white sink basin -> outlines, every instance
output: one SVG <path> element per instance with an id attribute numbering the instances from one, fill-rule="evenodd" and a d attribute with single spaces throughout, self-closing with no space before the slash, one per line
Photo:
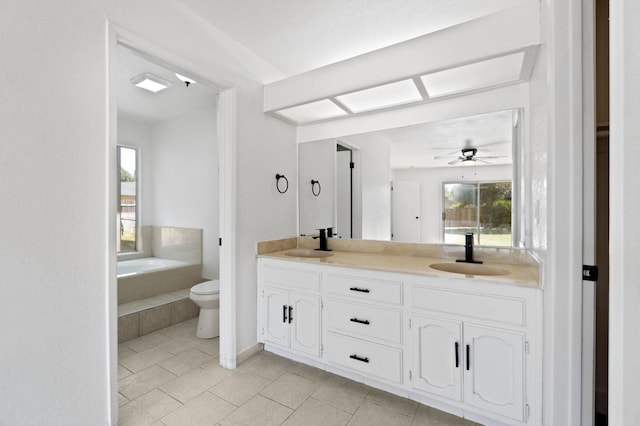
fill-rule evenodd
<path id="1" fill-rule="evenodd" d="M 312 249 L 295 249 L 287 251 L 283 254 L 294 257 L 311 258 L 323 258 L 328 257 L 333 255 L 333 253 L 325 251 L 321 251 Z"/>
<path id="2" fill-rule="evenodd" d="M 470 275 L 497 276 L 511 273 L 507 270 L 488 265 L 468 263 L 437 263 L 429 265 L 430 268 L 441 271 L 461 274 Z"/>

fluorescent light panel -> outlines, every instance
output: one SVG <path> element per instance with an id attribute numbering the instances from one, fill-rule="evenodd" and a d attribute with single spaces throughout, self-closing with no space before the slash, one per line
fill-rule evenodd
<path id="1" fill-rule="evenodd" d="M 458 93 L 468 91 L 486 88 L 519 80 L 525 54 L 521 52 L 516 53 L 441 71 L 434 73 L 422 76 L 421 79 L 428 93 L 430 98 L 434 98 Z"/>
<path id="2" fill-rule="evenodd" d="M 329 99 L 322 100 L 289 108 L 277 111 L 282 116 L 298 123 L 302 123 L 338 117 L 347 115 L 348 114 Z"/>
<path id="3" fill-rule="evenodd" d="M 146 90 L 151 92 L 156 93 L 167 88 L 171 86 L 171 83 L 159 77 L 149 73 L 142 73 L 130 79 L 131 83 L 135 86 Z"/>
<path id="4" fill-rule="evenodd" d="M 371 88 L 335 97 L 337 100 L 343 104 L 353 112 L 358 113 L 388 107 L 414 102 L 423 100 L 420 93 L 411 79 L 410 79 Z"/>

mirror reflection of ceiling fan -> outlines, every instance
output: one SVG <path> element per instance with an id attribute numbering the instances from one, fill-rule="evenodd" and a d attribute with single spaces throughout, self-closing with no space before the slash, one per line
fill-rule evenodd
<path id="1" fill-rule="evenodd" d="M 478 148 L 462 148 L 460 156 L 451 155 L 439 156 L 434 156 L 434 159 L 448 159 L 455 158 L 447 164 L 454 165 L 462 163 L 477 162 L 488 164 L 492 164 L 489 160 L 493 160 L 502 158 L 506 158 L 506 156 L 477 156 Z"/>

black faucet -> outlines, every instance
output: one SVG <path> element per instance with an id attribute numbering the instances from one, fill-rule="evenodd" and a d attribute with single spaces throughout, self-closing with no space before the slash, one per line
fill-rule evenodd
<path id="1" fill-rule="evenodd" d="M 474 234 L 471 232 L 467 232 L 465 235 L 465 259 L 457 259 L 456 262 L 461 262 L 470 263 L 481 264 L 484 262 L 480 261 L 473 260 L 473 238 Z"/>
<path id="2" fill-rule="evenodd" d="M 314 250 L 325 251 L 330 251 L 332 250 L 328 249 L 327 242 L 327 230 L 323 229 L 319 229 L 319 236 L 315 237 L 313 237 L 314 239 L 319 238 L 320 240 L 320 247 Z M 331 229 L 333 228 L 328 228 Z"/>

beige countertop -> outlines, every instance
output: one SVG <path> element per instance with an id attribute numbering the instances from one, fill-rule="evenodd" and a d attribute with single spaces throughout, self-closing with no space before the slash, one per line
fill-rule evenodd
<path id="1" fill-rule="evenodd" d="M 446 263 L 456 264 L 455 260 L 422 256 L 414 256 L 391 254 L 369 253 L 333 250 L 330 257 L 317 258 L 299 257 L 285 254 L 295 249 L 291 248 L 261 254 L 257 257 L 276 259 L 312 264 L 351 268 L 356 268 L 388 272 L 402 273 L 452 279 L 462 279 L 539 288 L 539 267 L 535 264 L 521 264 L 486 262 L 482 264 L 509 271 L 504 275 L 469 275 L 442 271 L 431 268 L 429 264 Z"/>

